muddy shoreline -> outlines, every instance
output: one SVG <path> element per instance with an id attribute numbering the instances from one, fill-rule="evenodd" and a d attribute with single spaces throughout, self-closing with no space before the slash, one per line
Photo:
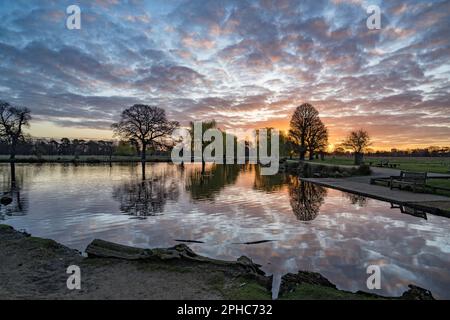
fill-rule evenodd
<path id="1" fill-rule="evenodd" d="M 15 230 L 8 225 L 0 225 L 0 299 L 170 299 L 195 300 L 218 299 L 246 299 L 259 300 L 272 298 L 272 277 L 267 276 L 250 258 L 244 256 L 234 261 L 225 261 L 212 259 L 198 255 L 183 243 L 171 248 L 143 249 L 120 245 L 101 240 L 94 240 L 87 248 L 88 257 L 83 257 L 78 251 L 66 247 L 52 240 L 35 237 Z M 287 274 L 282 277 L 278 299 L 343 299 L 348 300 L 371 299 L 433 299 L 432 292 L 413 286 L 400 297 L 389 298 L 362 292 L 353 293 L 337 289 L 336 286 L 318 273 L 300 271 L 296 274 Z M 69 276 L 66 272 L 69 265 L 78 265 L 81 271 L 81 290 L 68 290 L 66 283 Z"/>

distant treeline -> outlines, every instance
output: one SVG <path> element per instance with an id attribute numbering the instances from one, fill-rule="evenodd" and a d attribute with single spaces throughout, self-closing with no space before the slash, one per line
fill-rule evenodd
<path id="1" fill-rule="evenodd" d="M 63 138 L 59 140 L 55 139 L 45 139 L 27 138 L 19 143 L 17 144 L 17 155 L 27 155 L 39 157 L 42 156 L 57 156 L 55 155 L 68 156 L 101 155 L 106 156 L 116 155 L 125 156 L 134 156 L 139 154 L 138 146 L 130 142 L 122 141 L 92 140 L 75 139 L 71 140 L 67 138 Z M 9 147 L 6 142 L 0 141 L 0 155 L 9 155 Z M 153 150 L 155 154 L 163 154 L 164 152 L 157 150 Z"/>
<path id="2" fill-rule="evenodd" d="M 38 157 L 43 156 L 86 156 L 95 155 L 110 156 L 114 155 L 119 156 L 138 156 L 140 153 L 139 145 L 135 143 L 127 141 L 105 140 L 95 140 L 71 139 L 65 138 L 59 139 L 41 139 L 28 137 L 17 145 L 17 154 L 34 156 Z M 389 157 L 387 156 L 400 157 L 450 157 L 450 147 L 443 147 L 431 146 L 426 148 L 407 149 L 405 150 L 393 149 L 390 151 L 381 151 L 367 150 L 366 155 L 370 156 Z M 280 138 L 280 157 L 298 157 L 295 146 L 288 142 L 288 138 L 285 134 L 281 133 Z M 338 147 L 328 155 L 343 156 L 351 156 L 353 153 L 342 148 Z M 9 148 L 7 143 L 0 140 L 0 155 L 9 155 Z M 149 150 L 152 155 L 169 155 L 170 150 Z"/>
<path id="3" fill-rule="evenodd" d="M 402 150 L 398 149 L 392 149 L 389 151 L 376 151 L 368 149 L 366 153 L 367 156 L 382 157 L 389 157 L 387 156 L 396 157 L 450 157 L 450 147 L 443 147 L 431 146 L 424 148 L 419 148 Z M 350 156 L 351 153 L 342 148 L 337 147 L 332 154 L 335 155 L 346 155 Z"/>
<path id="4" fill-rule="evenodd" d="M 16 150 L 16 154 L 24 156 L 35 156 L 39 158 L 41 156 L 92 156 L 96 155 L 107 156 L 139 156 L 141 152 L 140 145 L 134 141 L 114 140 L 96 140 L 70 139 L 66 138 L 58 139 L 52 139 L 34 138 L 29 136 L 17 144 Z M 281 132 L 280 137 L 280 151 L 279 153 L 281 157 L 287 157 L 294 154 L 294 146 L 288 140 L 287 136 Z M 169 156 L 171 151 L 170 147 L 151 147 L 147 147 L 149 154 L 158 156 L 160 155 Z M 7 142 L 0 140 L 0 155 L 9 155 L 10 150 Z"/>

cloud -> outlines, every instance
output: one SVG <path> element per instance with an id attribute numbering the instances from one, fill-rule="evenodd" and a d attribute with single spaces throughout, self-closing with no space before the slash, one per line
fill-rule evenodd
<path id="1" fill-rule="evenodd" d="M 216 118 L 225 128 L 274 125 L 287 129 L 292 108 L 305 101 L 310 101 L 318 108 L 329 126 L 333 142 L 352 129 L 365 124 L 381 147 L 393 144 L 405 145 L 437 142 L 449 145 L 450 79 L 449 2 L 395 1 L 378 1 L 382 14 L 382 30 L 367 30 L 366 23 L 365 1 L 331 0 L 297 1 L 293 0 L 229 1 L 122 1 L 112 0 L 80 1 L 82 12 L 82 29 L 77 31 L 65 29 L 65 2 L 51 1 L 44 3 L 30 0 L 19 4 L 13 1 L 2 1 L 0 15 L 0 98 L 30 107 L 37 122 L 44 119 L 67 127 L 107 129 L 124 107 L 137 103 L 154 104 L 165 108 L 169 116 L 181 121 Z"/>

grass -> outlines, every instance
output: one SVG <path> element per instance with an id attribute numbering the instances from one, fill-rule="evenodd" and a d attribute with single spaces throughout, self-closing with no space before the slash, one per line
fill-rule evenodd
<path id="1" fill-rule="evenodd" d="M 450 157 L 365 157 L 364 160 L 365 163 L 373 162 L 373 164 L 379 163 L 382 160 L 397 164 L 397 169 L 406 171 L 421 172 L 446 173 L 450 173 Z M 330 156 L 326 157 L 324 161 L 318 160 L 314 160 L 314 162 L 331 164 L 338 165 L 353 165 L 353 157 L 339 156 Z"/>
<path id="2" fill-rule="evenodd" d="M 216 274 L 211 280 L 210 285 L 216 290 L 220 292 L 226 299 L 237 300 L 271 300 L 271 292 L 255 281 L 251 279 L 240 277 L 236 279 L 230 284 L 225 285 L 224 276 L 220 274 Z M 360 293 L 353 293 L 323 286 L 303 283 L 297 286 L 293 292 L 286 293 L 279 297 L 280 300 L 367 300 L 380 299 L 382 298 L 368 294 Z"/>
<path id="3" fill-rule="evenodd" d="M 333 288 L 322 286 L 303 283 L 303 284 L 297 286 L 293 292 L 287 293 L 280 297 L 280 300 L 369 300 L 380 299 L 380 297 L 376 297 L 369 294 L 352 293 L 345 291 L 341 291 Z"/>
<path id="4" fill-rule="evenodd" d="M 443 190 L 437 189 L 436 192 L 438 194 L 444 195 L 450 197 L 450 179 L 431 179 L 427 180 L 427 185 L 433 187 L 444 188 L 449 190 Z"/>
<path id="5" fill-rule="evenodd" d="M 211 287 L 211 289 L 219 292 L 223 295 L 225 299 L 232 300 L 271 300 L 271 293 L 265 288 L 254 280 L 248 279 L 241 277 L 234 279 L 230 282 L 226 283 L 224 273 L 215 273 L 208 281 L 208 283 Z"/>
<path id="6" fill-rule="evenodd" d="M 265 288 L 259 284 L 253 281 L 246 279 L 238 279 L 235 285 L 230 288 L 224 289 L 225 297 L 230 300 L 271 300 L 271 293 Z"/>

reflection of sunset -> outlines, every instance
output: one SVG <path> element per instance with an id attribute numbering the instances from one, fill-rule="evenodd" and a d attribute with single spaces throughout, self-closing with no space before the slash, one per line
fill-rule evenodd
<path id="1" fill-rule="evenodd" d="M 263 270 L 269 274 L 281 274 L 303 270 L 318 271 L 340 288 L 353 291 L 366 289 L 366 264 L 382 264 L 384 284 L 380 293 L 399 295 L 412 283 L 431 290 L 435 297 L 448 298 L 450 281 L 448 272 L 449 258 L 448 240 L 445 236 L 450 222 L 447 218 L 429 215 L 427 220 L 401 213 L 399 209 L 391 209 L 390 204 L 370 199 L 355 198 L 336 190 L 328 189 L 300 181 L 295 177 L 286 175 L 260 176 L 256 166 L 224 166 L 207 164 L 205 176 L 200 174 L 201 165 L 187 163 L 183 169 L 175 165 L 160 163 L 147 165 L 148 180 L 141 182 L 139 166 L 131 164 L 65 166 L 56 164 L 39 166 L 23 165 L 19 168 L 21 198 L 28 204 L 21 214 L 8 221 L 17 229 L 24 229 L 33 234 L 54 239 L 73 248 L 83 250 L 95 238 L 140 247 L 168 247 L 178 243 L 173 239 L 197 240 L 205 243 L 189 243 L 190 247 L 197 253 L 218 259 L 235 260 L 244 254 L 263 266 Z M 145 219 L 133 220 L 136 209 L 145 210 Z M 235 244 L 262 240 L 275 240 L 254 245 Z M 142 206 L 142 198 L 149 200 L 148 206 Z M 0 170 L 5 176 L 7 170 Z"/>

